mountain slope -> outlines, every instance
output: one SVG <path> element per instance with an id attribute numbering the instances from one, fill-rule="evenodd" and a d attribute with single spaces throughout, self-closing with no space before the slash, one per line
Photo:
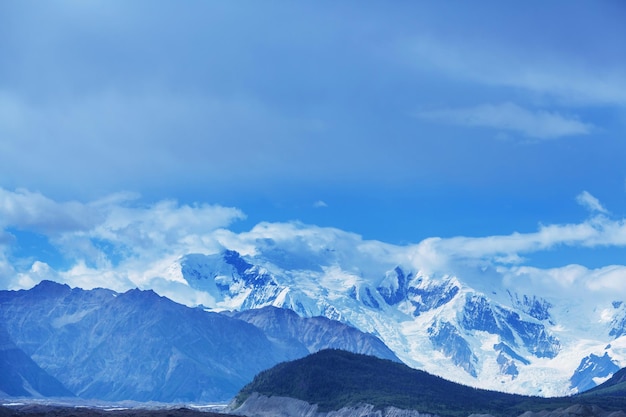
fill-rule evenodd
<path id="1" fill-rule="evenodd" d="M 48 282 L 44 282 L 31 290 L 16 294 L 10 302 L 3 297 L 1 310 L 9 332 L 15 341 L 38 363 L 80 397 L 113 400 L 131 399 L 139 401 L 157 400 L 164 401 L 181 401 L 226 399 L 257 372 L 283 359 L 259 329 L 246 323 L 221 315 L 179 305 L 150 291 L 132 290 L 121 295 L 107 290 L 84 291 Z"/>
<path id="2" fill-rule="evenodd" d="M 0 392 L 9 396 L 30 397 L 42 397 L 46 396 L 63 397 L 73 397 L 74 395 L 57 380 L 42 369 L 24 352 L 15 345 L 11 340 L 5 328 L 0 323 Z"/>
<path id="3" fill-rule="evenodd" d="M 0 291 L 0 322 L 5 324 L 7 334 L 25 354 L 79 397 L 109 400 L 163 401 L 220 401 L 229 399 L 258 372 L 279 362 L 305 356 L 313 349 L 327 347 L 324 342 L 314 346 L 306 346 L 296 339 L 275 333 L 268 337 L 262 329 L 243 320 L 226 315 L 180 305 L 151 291 L 132 290 L 120 294 L 104 289 L 84 290 L 48 281 L 43 281 L 30 290 Z M 365 349 L 370 353 L 375 345 L 384 356 L 392 354 L 379 341 L 354 329 L 347 330 L 345 325 L 328 321 L 322 325 L 307 325 L 309 319 L 302 319 L 301 325 L 312 330 L 310 340 L 316 339 L 319 331 L 320 339 L 346 349 Z M 246 311 L 247 319 L 254 322 L 256 313 L 265 318 L 267 312 Z"/>
<path id="4" fill-rule="evenodd" d="M 520 294 L 500 284 L 493 285 L 486 270 L 484 282 L 474 279 L 471 286 L 455 276 L 429 276 L 421 271 L 393 263 L 398 257 L 390 253 L 388 262 L 378 263 L 368 259 L 348 259 L 331 247 L 301 248 L 302 244 L 291 251 L 286 247 L 263 241 L 258 243 L 255 254 L 246 256 L 232 250 L 209 255 L 195 254 L 183 256 L 169 270 L 171 279 L 187 282 L 194 289 L 207 292 L 215 302 L 206 306 L 218 310 L 242 310 L 272 306 L 290 309 L 305 317 L 322 316 L 348 324 L 379 338 L 405 363 L 461 383 L 488 389 L 545 396 L 568 395 L 585 390 L 606 379 L 618 368 L 625 365 L 622 358 L 626 358 L 625 304 L 617 301 L 607 306 L 596 306 L 586 311 L 580 301 L 545 298 L 536 294 Z"/>
<path id="5" fill-rule="evenodd" d="M 248 310 L 232 313 L 232 317 L 245 321 L 261 329 L 272 340 L 282 340 L 297 346 L 299 351 L 303 351 L 307 354 L 316 352 L 322 349 L 334 348 L 357 352 L 399 362 L 400 361 L 394 353 L 376 337 L 359 331 L 351 326 L 323 317 L 302 318 L 291 310 L 269 306 L 255 310 Z"/>
<path id="6" fill-rule="evenodd" d="M 604 410 L 626 410 L 626 399 L 607 404 L 603 396 L 558 398 L 530 397 L 477 389 L 454 383 L 404 365 L 364 355 L 360 355 L 337 350 L 324 350 L 295 361 L 280 364 L 257 375 L 253 381 L 241 390 L 232 406 L 235 412 L 240 407 L 253 414 L 268 415 L 273 411 L 256 409 L 247 402 L 265 404 L 258 396 L 295 398 L 317 406 L 316 411 L 323 412 L 369 404 L 378 409 L 393 407 L 403 410 L 417 410 L 421 414 L 425 413 L 443 416 L 465 416 L 473 414 L 490 414 L 494 416 L 520 415 L 526 411 L 554 410 L 580 406 L 585 407 L 588 416 L 605 415 Z M 281 410 L 272 410 L 277 414 L 281 414 Z M 568 413 L 556 412 L 554 416 Z"/>

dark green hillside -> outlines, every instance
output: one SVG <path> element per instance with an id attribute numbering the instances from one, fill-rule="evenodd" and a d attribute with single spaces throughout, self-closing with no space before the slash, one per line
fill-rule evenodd
<path id="1" fill-rule="evenodd" d="M 236 403 L 241 404 L 254 392 L 267 396 L 280 396 L 296 398 L 319 406 L 319 411 L 328 411 L 365 403 L 381 408 L 392 406 L 445 416 L 466 416 L 472 414 L 491 414 L 497 416 L 517 416 L 527 411 L 552 410 L 569 407 L 574 404 L 597 405 L 606 410 L 626 410 L 626 397 L 612 398 L 608 403 L 602 393 L 594 397 L 580 396 L 565 398 L 549 398 L 531 397 L 477 389 L 457 384 L 398 363 L 369 356 L 356 354 L 338 350 L 324 350 L 295 361 L 283 363 L 257 375 L 253 381 L 241 390 L 236 399 Z"/>
<path id="2" fill-rule="evenodd" d="M 626 367 L 617 372 L 608 380 L 598 386 L 579 395 L 582 397 L 591 397 L 601 395 L 606 395 L 626 397 Z"/>
<path id="3" fill-rule="evenodd" d="M 359 355 L 337 350 L 325 350 L 296 361 L 281 364 L 260 374 L 238 394 L 237 402 L 241 403 L 253 392 L 269 396 L 283 396 L 297 398 L 319 406 L 320 411 L 330 411 L 346 406 L 368 403 L 381 408 L 392 406 L 405 409 L 417 409 L 422 412 L 434 413 L 451 416 L 478 413 L 500 414 L 529 398 L 525 397 L 475 389 L 457 384 L 401 364 L 364 355 Z"/>

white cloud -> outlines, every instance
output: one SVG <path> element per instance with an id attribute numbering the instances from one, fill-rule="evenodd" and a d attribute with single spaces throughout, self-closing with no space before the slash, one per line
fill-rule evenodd
<path id="1" fill-rule="evenodd" d="M 413 247 L 413 254 L 417 266 L 421 263 L 438 265 L 444 268 L 453 262 L 464 260 L 478 261 L 483 260 L 496 263 L 518 263 L 524 260 L 521 255 L 553 249 L 559 246 L 585 247 L 590 248 L 601 246 L 626 246 L 626 222 L 622 220 L 611 220 L 603 216 L 597 216 L 580 223 L 574 224 L 564 224 L 542 225 L 536 232 L 524 233 L 514 233 L 507 235 L 498 235 L 482 237 L 455 237 L 443 239 L 434 238 L 426 239 Z"/>
<path id="2" fill-rule="evenodd" d="M 608 212 L 602 205 L 597 198 L 592 195 L 587 191 L 583 191 L 576 197 L 576 201 L 582 206 L 592 212 L 597 212 L 607 214 Z"/>
<path id="3" fill-rule="evenodd" d="M 517 132 L 531 138 L 542 139 L 551 139 L 568 136 L 589 134 L 592 130 L 593 126 L 573 118 L 569 118 L 554 112 L 527 110 L 513 103 L 508 102 L 494 105 L 490 104 L 467 108 L 443 109 L 418 112 L 417 116 L 423 119 L 466 126 L 479 127 L 486 127 Z"/>
<path id="4" fill-rule="evenodd" d="M 622 106 L 626 104 L 626 74 L 620 66 L 606 66 L 585 67 L 576 58 L 560 55 L 557 60 L 551 56 L 511 48 L 510 45 L 499 45 L 495 43 L 473 43 L 460 39 L 453 43 L 424 36 L 411 40 L 406 49 L 415 65 L 427 68 L 434 68 L 458 79 L 468 80 L 488 85 L 509 87 L 547 95 L 555 98 L 564 103 L 600 105 L 618 105 Z"/>
<path id="5" fill-rule="evenodd" d="M 173 250 L 185 247 L 192 251 L 195 245 L 203 245 L 202 237 L 219 228 L 228 226 L 234 221 L 246 217 L 239 209 L 206 204 L 192 205 L 181 205 L 172 200 L 165 200 L 146 207 L 128 206 L 115 204 L 107 207 L 107 219 L 89 233 L 89 238 L 103 239 L 133 253 L 137 254 L 161 250 Z"/>
<path id="6" fill-rule="evenodd" d="M 597 199 L 584 191 L 578 196 L 579 202 L 598 214 L 580 223 L 541 225 L 536 232 L 476 237 L 428 238 L 410 248 L 412 262 L 414 267 L 432 275 L 457 274 L 462 280 L 475 288 L 488 291 L 493 279 L 504 282 L 505 287 L 521 293 L 560 297 L 584 297 L 593 296 L 595 301 L 602 299 L 607 302 L 615 298 L 615 294 L 626 293 L 626 265 L 611 265 L 593 269 L 580 265 L 573 264 L 547 269 L 524 264 L 528 262 L 523 256 L 553 250 L 566 246 L 580 248 L 615 247 L 626 247 L 626 219 L 613 220 L 602 214 L 606 211 Z"/>
<path id="7" fill-rule="evenodd" d="M 137 273 L 144 270 L 153 263 L 170 256 L 196 252 L 216 252 L 222 247 L 212 234 L 217 229 L 228 226 L 234 221 L 245 217 L 243 213 L 238 209 L 206 204 L 198 205 L 182 205 L 172 200 L 164 200 L 148 206 L 121 204 L 113 204 L 100 208 L 107 212 L 104 221 L 86 233 L 68 233 L 54 240 L 70 257 L 83 260 L 91 268 L 111 269 L 135 271 L 135 277 L 142 276 Z M 92 276 L 88 271 L 83 273 L 79 270 L 80 274 L 87 277 Z"/>
<path id="8" fill-rule="evenodd" d="M 211 235 L 215 230 L 229 225 L 234 221 L 246 217 L 239 209 L 206 204 L 182 205 L 170 199 L 147 205 L 141 205 L 136 196 L 129 194 L 119 194 L 89 203 L 73 202 L 59 203 L 40 194 L 25 190 L 11 191 L 0 189 L 0 234 L 7 243 L 14 243 L 17 238 L 7 233 L 6 229 L 18 229 L 43 235 L 68 259 L 72 266 L 66 271 L 55 272 L 37 259 L 38 253 L 29 254 L 35 261 L 29 270 L 21 271 L 13 278 L 8 277 L 13 270 L 3 271 L 11 266 L 5 257 L 0 264 L 0 279 L 14 286 L 26 286 L 30 283 L 35 283 L 48 276 L 80 287 L 106 286 L 127 287 L 130 282 L 127 270 L 141 270 L 157 260 L 172 254 L 178 255 L 198 251 L 204 252 L 219 250 L 221 244 Z M 5 250 L 9 252 L 10 246 L 5 246 Z"/>
<path id="9" fill-rule="evenodd" d="M 6 233 L 6 229 L 18 229 L 48 236 L 61 246 L 76 246 L 78 252 L 91 250 L 92 246 L 84 242 L 105 241 L 109 244 L 134 253 L 172 246 L 194 244 L 194 237 L 201 236 L 218 228 L 227 226 L 236 220 L 246 217 L 239 209 L 206 204 L 182 205 L 173 200 L 164 200 L 146 206 L 137 201 L 137 196 L 132 194 L 116 194 L 97 201 L 85 203 L 75 201 L 65 202 L 57 202 L 41 194 L 22 189 L 15 191 L 10 191 L 0 188 L 0 230 L 3 241 L 11 241 L 11 236 Z"/>
<path id="10" fill-rule="evenodd" d="M 530 266 L 513 267 L 509 269 L 503 268 L 499 269 L 508 288 L 514 288 L 521 292 L 536 294 L 540 293 L 544 296 L 553 296 L 562 297 L 566 294 L 576 295 L 582 298 L 588 297 L 592 294 L 596 297 L 600 296 L 606 301 L 616 300 L 616 294 L 624 294 L 626 290 L 626 265 L 613 265 L 592 269 L 579 265 L 574 264 L 555 268 L 544 269 Z"/>
<path id="11" fill-rule="evenodd" d="M 317 200 L 313 205 L 314 208 L 324 208 L 328 207 L 328 204 L 322 200 Z"/>
<path id="12" fill-rule="evenodd" d="M 401 247 L 372 240 L 363 240 L 360 235 L 333 228 L 302 224 L 298 222 L 280 223 L 270 223 L 264 222 L 255 226 L 252 230 L 235 235 L 231 234 L 225 236 L 221 234 L 219 239 L 225 246 L 236 250 L 243 249 L 243 253 L 252 254 L 259 254 L 271 259 L 281 266 L 296 270 L 309 268 L 316 269 L 338 265 L 353 273 L 368 273 L 373 278 L 382 277 L 385 271 L 392 268 L 396 265 L 406 263 L 409 247 Z M 227 236 L 227 240 L 221 239 Z"/>
<path id="13" fill-rule="evenodd" d="M 87 230 L 102 220 L 99 212 L 87 205 L 75 201 L 67 202 L 56 202 L 38 193 L 20 189 L 13 192 L 0 188 L 0 228 L 12 228 L 28 230 L 45 234 L 55 234 L 74 231 Z"/>
<path id="14" fill-rule="evenodd" d="M 79 287 L 85 289 L 91 289 L 99 287 L 107 288 L 122 292 L 138 286 L 128 278 L 127 273 L 122 267 L 118 269 L 109 267 L 107 268 L 91 267 L 80 260 L 67 271 L 54 272 L 59 282 L 66 283 L 73 287 Z M 34 281 L 39 282 L 39 276 L 35 274 Z"/>
<path id="15" fill-rule="evenodd" d="M 565 265 L 559 268 L 545 269 L 525 265 L 524 255 L 557 249 L 563 246 L 590 248 L 601 246 L 626 246 L 626 222 L 622 220 L 611 220 L 604 216 L 596 216 L 579 223 L 542 225 L 534 232 L 478 237 L 428 238 L 415 245 L 397 246 L 375 241 L 364 240 L 359 235 L 332 228 L 325 228 L 297 223 L 260 223 L 248 232 L 238 233 L 221 230 L 214 235 L 224 246 L 250 254 L 259 255 L 284 268 L 294 270 L 319 267 L 328 268 L 339 268 L 344 272 L 376 284 L 386 272 L 398 264 L 435 276 L 456 275 L 464 282 L 480 290 L 490 291 L 490 285 L 495 281 L 504 282 L 507 287 L 522 293 L 560 296 L 582 294 L 586 291 L 608 299 L 617 291 L 626 290 L 626 266 L 609 266 L 597 269 L 589 269 L 580 265 Z"/>
<path id="16" fill-rule="evenodd" d="M 39 261 L 35 261 L 29 270 L 25 272 L 18 273 L 15 284 L 15 288 L 28 288 L 33 286 L 43 280 L 50 280 L 60 282 L 64 281 L 59 274 L 47 264 Z"/>

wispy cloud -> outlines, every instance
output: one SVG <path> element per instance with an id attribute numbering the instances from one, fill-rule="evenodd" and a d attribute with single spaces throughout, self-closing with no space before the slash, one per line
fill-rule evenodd
<path id="1" fill-rule="evenodd" d="M 328 205 L 325 201 L 321 200 L 317 200 L 313 205 L 314 208 L 324 208 L 328 207 Z"/>
<path id="2" fill-rule="evenodd" d="M 626 248 L 626 219 L 610 219 L 600 202 L 588 193 L 582 192 L 578 199 L 594 213 L 593 217 L 579 223 L 542 225 L 534 232 L 476 237 L 429 238 L 411 247 L 412 264 L 426 273 L 438 275 L 457 274 L 466 282 L 488 292 L 490 278 L 504 282 L 505 287 L 523 293 L 562 297 L 566 294 L 573 296 L 588 296 L 592 293 L 609 301 L 617 291 L 626 291 L 626 265 L 610 265 L 593 269 L 583 265 L 567 264 L 552 268 L 542 268 L 531 265 L 526 257 L 531 255 L 549 251 L 557 251 L 563 247 L 588 249 L 613 247 Z"/>
<path id="3" fill-rule="evenodd" d="M 0 134 L 4 139 L 0 144 L 0 177 L 5 179 L 18 178 L 13 186 L 61 191 L 65 188 L 74 189 L 76 184 L 89 183 L 91 188 L 117 190 L 159 180 L 164 188 L 178 187 L 181 182 L 196 183 L 199 178 L 219 178 L 221 184 L 254 184 L 287 175 L 307 175 L 322 172 L 321 165 L 328 169 L 331 163 L 312 163 L 316 158 L 333 159 L 335 154 L 314 141 L 299 140 L 296 147 L 292 138 L 310 134 L 319 128 L 317 120 L 284 114 L 272 104 L 251 95 L 225 96 L 190 93 L 174 93 L 157 89 L 137 92 L 130 89 L 97 89 L 90 92 L 43 102 L 28 100 L 25 95 L 4 90 L 0 87 Z M 82 197 L 94 194 L 83 189 Z M 79 182 L 76 177 L 77 172 L 82 174 Z"/>
<path id="4" fill-rule="evenodd" d="M 626 219 L 612 220 L 605 216 L 599 215 L 580 223 L 541 225 L 536 232 L 518 233 L 480 237 L 429 238 L 414 246 L 415 263 L 433 264 L 433 270 L 453 262 L 470 260 L 475 261 L 483 260 L 492 263 L 515 263 L 523 261 L 523 255 L 553 249 L 559 246 L 566 246 L 592 248 L 600 246 L 626 246 Z"/>
<path id="5" fill-rule="evenodd" d="M 576 201 L 582 206 L 592 212 L 597 212 L 607 214 L 608 212 L 603 206 L 597 198 L 592 195 L 587 191 L 583 191 L 576 197 Z"/>
<path id="6" fill-rule="evenodd" d="M 10 191 L 0 188 L 0 229 L 11 228 L 27 230 L 50 235 L 66 232 L 89 230 L 102 220 L 99 212 L 92 207 L 75 201 L 63 202 L 57 202 L 39 193 L 23 189 L 19 189 L 15 191 Z"/>
<path id="7" fill-rule="evenodd" d="M 563 103 L 578 105 L 626 105 L 626 74 L 623 67 L 607 65 L 584 66 L 571 56 L 560 55 L 558 60 L 545 55 L 533 53 L 497 43 L 474 43 L 459 38 L 454 43 L 437 38 L 421 36 L 412 40 L 406 48 L 414 64 L 420 67 L 433 68 L 457 79 L 475 82 L 485 85 L 508 87 L 545 95 L 556 99 Z"/>
<path id="8" fill-rule="evenodd" d="M 575 294 L 580 297 L 588 297 L 591 293 L 606 297 L 604 301 L 613 301 L 616 294 L 623 294 L 626 290 L 626 265 L 613 265 L 592 269 L 579 265 L 573 264 L 560 267 L 544 269 L 530 266 L 520 266 L 507 269 L 501 267 L 500 272 L 506 285 L 511 288 L 517 288 L 520 292 L 535 293 L 541 292 L 545 296 L 557 296 L 561 297 L 565 294 Z"/>
<path id="9" fill-rule="evenodd" d="M 486 104 L 474 107 L 431 110 L 418 112 L 416 117 L 433 121 L 473 127 L 485 127 L 515 132 L 534 139 L 553 139 L 568 136 L 589 134 L 593 128 L 592 124 L 584 123 L 575 118 L 567 117 L 555 112 L 550 112 L 542 110 L 534 111 L 523 108 L 513 103 L 507 102 L 499 104 Z"/>

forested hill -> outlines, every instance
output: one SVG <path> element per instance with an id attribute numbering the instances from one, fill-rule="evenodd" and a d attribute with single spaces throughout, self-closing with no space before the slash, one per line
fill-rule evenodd
<path id="1" fill-rule="evenodd" d="M 368 403 L 380 409 L 390 406 L 443 416 L 467 416 L 471 414 L 491 414 L 495 416 L 516 416 L 528 411 L 551 410 L 568 407 L 575 404 L 603 406 L 601 396 L 585 397 L 551 398 L 531 397 L 477 389 L 454 383 L 396 362 L 338 350 L 324 350 L 295 361 L 282 363 L 257 375 L 252 382 L 242 389 L 235 400 L 236 404 L 241 404 L 253 393 L 268 396 L 290 397 L 318 405 L 318 411 L 329 411 Z M 626 410 L 626 397 L 621 402 L 610 404 L 610 410 Z"/>

